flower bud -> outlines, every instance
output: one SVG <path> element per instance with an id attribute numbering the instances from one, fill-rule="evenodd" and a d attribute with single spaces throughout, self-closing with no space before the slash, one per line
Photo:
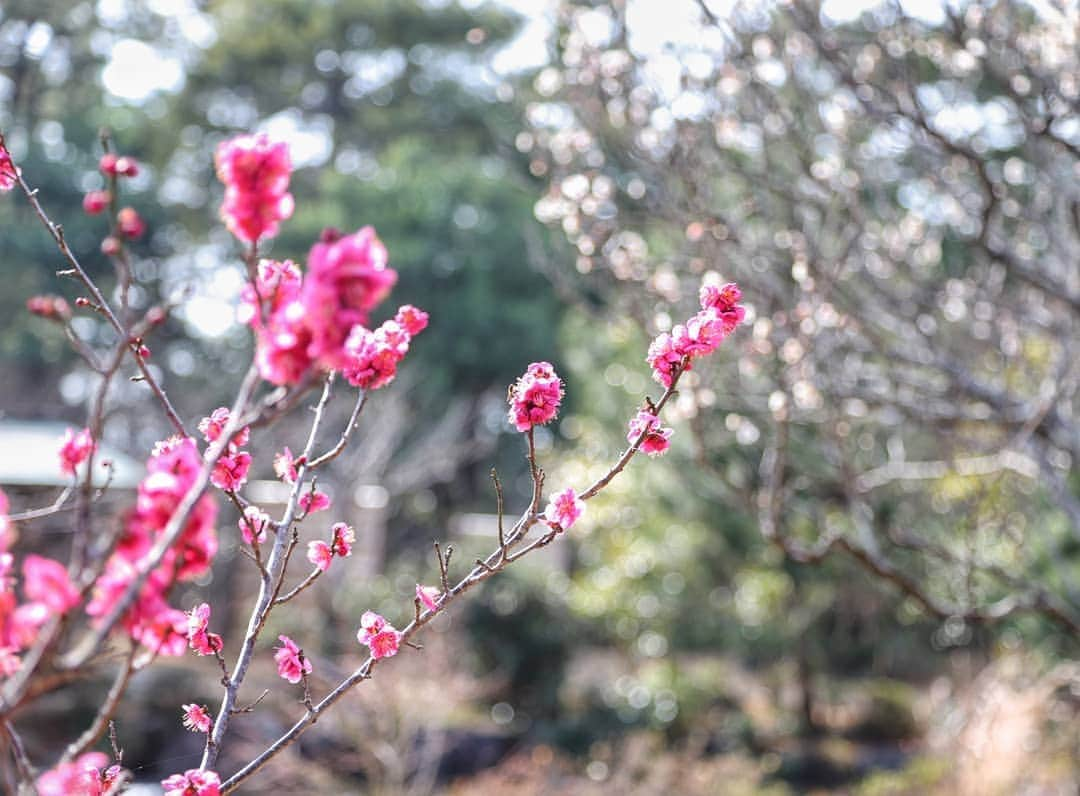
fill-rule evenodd
<path id="1" fill-rule="evenodd" d="M 83 199 L 83 208 L 86 213 L 90 215 L 96 215 L 101 213 L 108 207 L 111 200 L 111 196 L 110 192 L 101 190 L 87 192 Z"/>

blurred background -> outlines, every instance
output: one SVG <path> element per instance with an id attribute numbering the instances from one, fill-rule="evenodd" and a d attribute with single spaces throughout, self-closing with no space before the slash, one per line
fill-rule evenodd
<path id="1" fill-rule="evenodd" d="M 628 417 L 653 386 L 643 357 L 650 338 L 693 312 L 702 277 L 738 280 L 749 308 L 747 325 L 685 379 L 670 416 L 675 444 L 665 459 L 634 462 L 561 542 L 511 568 L 433 624 L 421 654 L 407 650 L 263 772 L 253 786 L 283 793 L 855 793 L 1075 794 L 1080 773 L 1080 413 L 1080 13 L 1075 2 L 622 0 L 337 0 L 5 0 L 0 11 L 0 124 L 12 153 L 90 271 L 110 284 L 101 221 L 81 213 L 81 194 L 104 185 L 96 169 L 102 128 L 143 166 L 124 198 L 148 220 L 149 234 L 136 247 L 136 307 L 183 296 L 183 306 L 148 344 L 172 398 L 189 423 L 229 400 L 251 354 L 247 331 L 233 321 L 243 274 L 237 245 L 218 222 L 212 150 L 224 138 L 256 128 L 291 142 L 296 209 L 269 254 L 301 261 L 323 227 L 375 225 L 401 278 L 389 304 L 414 303 L 432 314 L 396 382 L 369 402 L 356 443 L 327 476 L 334 517 L 357 527 L 357 554 L 276 617 L 267 639 L 289 632 L 314 662 L 317 696 L 362 660 L 353 636 L 360 611 L 373 607 L 401 626 L 411 617 L 413 584 L 437 582 L 431 539 L 451 541 L 459 565 L 494 546 L 494 497 L 487 473 L 497 465 L 514 511 L 530 491 L 521 439 L 505 423 L 505 388 L 532 360 L 550 359 L 568 384 L 561 420 L 537 434 L 549 485 L 584 485 L 619 454 Z M 0 451 L 45 450 L 65 424 L 82 425 L 92 375 L 78 364 L 60 330 L 23 309 L 31 294 L 74 291 L 55 276 L 60 258 L 22 200 L 0 201 Z M 202 740 L 180 728 L 180 704 L 220 700 L 213 665 L 195 657 L 164 660 L 137 676 L 117 725 L 125 762 L 144 783 L 197 764 Z M 115 457 L 133 468 L 110 490 L 110 505 L 122 512 L 149 447 L 169 430 L 141 384 L 118 382 L 104 432 Z M 220 770 L 230 774 L 303 712 L 276 679 L 269 642 L 244 693 L 275 689 L 255 713 L 237 718 Z M 210 596 L 218 629 L 243 626 L 256 573 L 236 548 L 235 518 L 222 506 L 222 552 L 211 576 L 177 596 L 185 609 Z M 41 757 L 89 720 L 103 685 L 44 700 L 25 730 L 32 757 Z M 272 432 L 252 435 L 258 471 L 248 497 L 273 508 L 272 452 L 302 445 L 306 411 Z M 60 475 L 24 456 L 0 477 L 16 508 L 47 504 Z M 23 542 L 58 556 L 67 542 L 62 522 L 23 527 Z M 108 340 L 105 327 L 86 315 L 75 322 L 85 339 Z M 325 535 L 317 518 L 306 522 L 305 539 Z"/>

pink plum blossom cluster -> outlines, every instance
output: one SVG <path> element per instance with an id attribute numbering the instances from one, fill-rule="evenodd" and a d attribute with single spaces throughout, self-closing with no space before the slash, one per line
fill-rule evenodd
<path id="1" fill-rule="evenodd" d="M 670 387 L 676 372 L 690 369 L 692 359 L 712 353 L 723 341 L 745 318 L 745 308 L 738 303 L 741 299 L 741 291 L 735 283 L 728 283 L 720 287 L 706 285 L 701 288 L 699 299 L 701 310 L 684 323 L 676 325 L 671 331 L 660 334 L 650 345 L 646 359 L 653 371 L 653 378 L 665 387 Z"/>
<path id="2" fill-rule="evenodd" d="M 78 466 L 92 454 L 96 446 L 89 428 L 78 430 L 68 428 L 62 440 L 60 451 L 61 471 L 68 475 L 74 475 Z"/>
<path id="3" fill-rule="evenodd" d="M 359 642 L 368 647 L 372 658 L 377 659 L 391 657 L 397 654 L 403 635 L 397 630 L 380 614 L 370 611 L 365 611 L 361 618 L 360 627 L 357 636 Z"/>
<path id="4" fill-rule="evenodd" d="M 352 546 L 355 542 L 355 534 L 353 528 L 342 522 L 334 524 L 331 528 L 331 539 L 329 543 L 322 540 L 311 540 L 308 545 L 307 558 L 318 570 L 324 572 L 328 569 L 333 558 L 338 557 L 342 558 L 350 556 L 352 552 Z"/>
<path id="5" fill-rule="evenodd" d="M 86 753 L 41 775 L 35 783 L 36 791 L 40 796 L 106 796 L 117 792 L 123 783 L 121 776 L 124 770 L 118 765 L 108 766 L 108 759 L 104 753 L 94 751 Z"/>
<path id="6" fill-rule="evenodd" d="M 564 392 L 563 382 L 556 374 L 552 365 L 547 362 L 531 363 L 525 372 L 509 390 L 509 420 L 519 432 L 527 432 L 534 426 L 547 424 L 556 417 Z"/>
<path id="7" fill-rule="evenodd" d="M 218 774 L 211 770 L 191 769 L 181 774 L 175 774 L 160 782 L 164 791 L 164 796 L 220 796 L 221 790 L 221 781 Z"/>
<path id="8" fill-rule="evenodd" d="M 649 408 L 640 410 L 629 422 L 627 437 L 629 443 L 634 444 L 641 438 L 640 449 L 651 457 L 661 455 L 668 450 L 673 430 L 667 427 L 662 427 L 659 417 Z"/>
<path id="9" fill-rule="evenodd" d="M 293 197 L 288 191 L 292 166 L 287 144 L 273 141 L 263 134 L 239 136 L 220 143 L 214 155 L 218 177 L 226 185 L 221 217 L 228 229 L 240 240 L 254 244 L 263 237 L 277 235 L 279 222 L 291 217 L 294 207 Z"/>
<path id="10" fill-rule="evenodd" d="M 211 483 L 226 492 L 235 492 L 246 482 L 252 459 L 248 452 L 239 449 L 249 441 L 250 429 L 245 426 L 229 440 L 223 453 L 218 459 L 211 474 Z M 230 417 L 229 409 L 220 406 L 209 416 L 202 419 L 198 425 L 198 429 L 204 436 L 207 443 L 214 443 L 221 437 Z"/>
<path id="11" fill-rule="evenodd" d="M 124 533 L 94 586 L 87 612 L 92 618 L 104 617 L 137 576 L 139 563 L 163 532 L 197 477 L 202 461 L 194 438 L 175 436 L 157 444 L 147 464 L 147 475 L 138 486 L 135 507 L 127 516 Z M 204 494 L 196 503 L 176 544 L 168 550 L 140 589 L 135 603 L 127 612 L 122 623 L 129 635 L 153 654 L 181 655 L 187 646 L 188 615 L 168 604 L 167 595 L 175 582 L 192 580 L 207 572 L 218 547 L 215 525 L 218 511 L 214 497 Z"/>

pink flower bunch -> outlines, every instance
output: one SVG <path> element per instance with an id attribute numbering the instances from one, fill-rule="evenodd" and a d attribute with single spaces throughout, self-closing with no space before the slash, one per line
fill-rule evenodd
<path id="1" fill-rule="evenodd" d="M 331 498 L 325 493 L 317 490 L 315 491 L 305 491 L 299 498 L 298 504 L 304 516 L 321 511 L 329 509 L 332 504 Z"/>
<path id="2" fill-rule="evenodd" d="M 190 769 L 181 774 L 174 774 L 161 782 L 164 792 L 164 796 L 220 796 L 220 789 L 221 783 L 219 775 L 215 771 L 196 769 Z"/>
<path id="3" fill-rule="evenodd" d="M 228 228 L 241 242 L 256 243 L 261 237 L 277 235 L 279 222 L 291 217 L 294 207 L 293 197 L 288 191 L 292 166 L 287 145 L 283 142 L 273 142 L 264 134 L 239 136 L 220 143 L 215 154 L 217 175 L 226 188 L 220 216 Z"/>
<path id="4" fill-rule="evenodd" d="M 59 296 L 46 294 L 33 296 L 26 301 L 27 310 L 32 314 L 45 319 L 60 322 L 71 321 L 71 308 L 67 301 Z"/>
<path id="5" fill-rule="evenodd" d="M 0 192 L 7 192 L 13 189 L 16 184 L 19 171 L 13 162 L 1 136 L 0 138 Z"/>
<path id="6" fill-rule="evenodd" d="M 244 540 L 249 545 L 255 543 L 261 544 L 266 541 L 269 527 L 271 528 L 272 521 L 268 514 L 262 511 L 257 506 L 251 505 L 245 508 L 242 515 L 238 521 L 238 526 Z"/>
<path id="7" fill-rule="evenodd" d="M 238 449 L 247 443 L 250 435 L 250 429 L 246 427 L 236 433 L 229 442 L 224 453 L 218 459 L 211 473 L 210 482 L 224 491 L 235 492 L 246 482 L 252 459 L 248 452 Z M 220 407 L 199 422 L 198 428 L 208 443 L 218 440 L 230 418 L 230 412 L 226 407 Z"/>
<path id="8" fill-rule="evenodd" d="M 397 654 L 401 640 L 402 634 L 389 624 L 385 618 L 373 611 L 366 611 L 361 618 L 361 623 L 357 636 L 359 643 L 368 646 L 372 657 L 377 660 L 382 658 L 391 657 Z"/>
<path id="9" fill-rule="evenodd" d="M 187 620 L 187 638 L 189 646 L 200 656 L 213 654 L 223 649 L 223 641 L 220 635 L 208 632 L 208 625 L 211 614 L 211 607 L 206 603 L 202 603 L 186 614 Z"/>
<path id="10" fill-rule="evenodd" d="M 99 169 L 104 175 L 112 177 L 133 177 L 137 175 L 139 171 L 138 164 L 134 157 L 123 155 L 118 155 L 107 151 L 99 160 Z"/>
<path id="11" fill-rule="evenodd" d="M 410 305 L 402 306 L 395 317 L 374 331 L 365 328 L 370 311 L 387 296 L 396 279 L 396 272 L 386 266 L 386 251 L 370 226 L 354 234 L 342 237 L 336 232 L 324 233 L 323 240 L 312 248 L 306 278 L 292 262 L 263 261 L 259 264 L 255 285 L 244 288 L 238 318 L 255 330 L 257 343 L 256 360 L 262 377 L 276 384 L 296 384 L 311 367 L 344 371 L 351 384 L 373 389 L 390 382 L 413 337 L 427 326 L 428 314 Z"/>
<path id="12" fill-rule="evenodd" d="M 442 597 L 442 593 L 437 588 L 428 586 L 423 586 L 417 583 L 416 588 L 416 598 L 427 611 L 435 612 L 440 608 L 439 603 Z"/>
<path id="13" fill-rule="evenodd" d="M 546 362 L 531 363 L 527 370 L 510 389 L 508 400 L 510 405 L 509 419 L 519 432 L 526 432 L 533 426 L 546 424 L 556 417 L 564 392 L 562 380 L 558 377 L 550 363 Z"/>
<path id="14" fill-rule="evenodd" d="M 138 487 L 135 508 L 127 515 L 124 533 L 94 587 L 87 613 L 94 618 L 106 615 L 136 576 L 138 563 L 154 544 L 196 478 L 202 461 L 193 438 L 173 437 L 156 445 L 147 463 L 147 474 Z M 188 646 L 188 615 L 168 604 L 166 596 L 175 581 L 195 578 L 207 571 L 218 546 L 216 531 L 217 506 L 211 495 L 204 495 L 195 505 L 177 543 L 169 550 L 144 584 L 135 603 L 123 619 L 123 626 L 130 636 L 155 653 L 180 656 Z"/>
<path id="15" fill-rule="evenodd" d="M 14 560 L 13 555 L 4 549 L 11 539 L 0 534 L 0 675 L 7 677 L 17 672 L 21 665 L 20 652 L 33 644 L 42 625 L 51 617 L 67 613 L 81 602 L 80 592 L 70 579 L 65 568 L 59 562 L 36 555 L 27 555 L 22 564 L 24 601 L 20 603 L 15 595 Z M 0 520 L 6 521 L 7 501 L 0 491 Z"/>
<path id="16" fill-rule="evenodd" d="M 668 450 L 673 432 L 671 428 L 661 427 L 659 417 L 647 409 L 638 410 L 637 415 L 629 421 L 627 440 L 630 444 L 634 444 L 643 433 L 645 435 L 639 448 L 650 456 L 660 456 Z"/>
<path id="17" fill-rule="evenodd" d="M 342 235 L 335 230 L 325 230 L 322 239 L 312 247 L 308 257 L 308 271 L 303 288 L 303 302 L 308 311 L 308 320 L 313 336 L 310 354 L 328 369 L 340 369 L 345 361 L 344 343 L 354 326 L 367 324 L 370 312 L 388 296 L 397 279 L 397 272 L 388 267 L 387 250 L 369 225 L 350 235 Z"/>
<path id="18" fill-rule="evenodd" d="M 372 332 L 361 325 L 354 326 L 345 343 L 345 359 L 342 371 L 344 376 L 352 385 L 365 389 L 377 389 L 389 383 L 395 377 L 397 366 L 408 352 L 412 334 L 396 320 L 388 320 Z M 426 325 L 426 313 L 424 313 L 424 324 L 417 327 L 422 330 Z"/>
<path id="19" fill-rule="evenodd" d="M 551 500 L 545 510 L 543 520 L 556 531 L 566 531 L 578 520 L 585 510 L 585 504 L 571 487 L 567 489 L 552 496 Z"/>
<path id="20" fill-rule="evenodd" d="M 321 571 L 326 571 L 329 567 L 333 557 L 347 557 L 351 555 L 352 546 L 355 542 L 355 533 L 352 527 L 342 522 L 334 524 L 331 528 L 331 543 L 319 540 L 309 542 L 307 556 L 308 560 Z"/>
<path id="21" fill-rule="evenodd" d="M 192 703 L 183 705 L 182 710 L 183 717 L 182 722 L 184 727 L 192 732 L 209 733 L 213 725 L 213 721 L 205 706 Z"/>
<path id="22" fill-rule="evenodd" d="M 120 781 L 122 769 L 119 765 L 107 766 L 108 760 L 105 754 L 96 751 L 85 753 L 69 763 L 62 764 L 42 774 L 35 783 L 38 796 L 105 796 L 114 792 Z"/>
<path id="23" fill-rule="evenodd" d="M 684 365 L 688 370 L 692 359 L 712 353 L 745 317 L 745 308 L 737 303 L 741 298 L 741 292 L 736 284 L 728 283 L 719 288 L 707 285 L 700 290 L 701 311 L 682 324 L 676 325 L 670 333 L 663 333 L 653 340 L 648 350 L 647 361 L 652 368 L 654 379 L 666 387 L 671 387 L 676 372 Z"/>
<path id="24" fill-rule="evenodd" d="M 298 477 L 298 467 L 301 466 L 303 457 L 295 458 L 290 449 L 286 446 L 283 451 L 275 455 L 273 462 L 274 470 L 279 479 L 291 484 L 295 483 Z"/>
<path id="25" fill-rule="evenodd" d="M 312 673 L 312 665 L 292 639 L 285 635 L 280 635 L 279 639 L 282 643 L 282 647 L 276 648 L 275 657 L 279 676 L 291 683 L 299 683 L 304 675 Z"/>
<path id="26" fill-rule="evenodd" d="M 59 453 L 62 473 L 69 475 L 74 475 L 79 464 L 86 460 L 95 449 L 96 445 L 89 429 L 85 428 L 77 430 L 68 427 L 62 439 Z"/>

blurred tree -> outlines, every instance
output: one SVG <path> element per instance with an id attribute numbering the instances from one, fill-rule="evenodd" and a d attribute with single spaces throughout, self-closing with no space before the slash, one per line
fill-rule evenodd
<path id="1" fill-rule="evenodd" d="M 935 17 L 907 17 L 899 4 L 881 4 L 853 14 L 842 4 L 740 4 L 724 15 L 707 0 L 665 8 L 666 28 L 658 30 L 650 3 L 562 2 L 558 62 L 538 72 L 534 87 L 545 99 L 529 108 L 530 127 L 517 142 L 550 187 L 534 209 L 538 218 L 562 229 L 577 251 L 577 273 L 561 276 L 653 334 L 684 318 L 703 276 L 737 279 L 752 306 L 747 329 L 734 336 L 731 358 L 690 377 L 675 408 L 695 427 L 694 463 L 711 473 L 714 523 L 737 506 L 791 562 L 821 563 L 838 551 L 905 596 L 896 616 L 906 623 L 920 614 L 943 620 L 933 638 L 938 646 L 969 643 L 975 624 L 1031 612 L 1047 617 L 1074 639 L 1080 632 L 1080 504 L 1074 460 L 1080 451 L 1077 399 L 1080 332 L 1080 213 L 1076 11 L 995 1 L 943 4 Z"/>

